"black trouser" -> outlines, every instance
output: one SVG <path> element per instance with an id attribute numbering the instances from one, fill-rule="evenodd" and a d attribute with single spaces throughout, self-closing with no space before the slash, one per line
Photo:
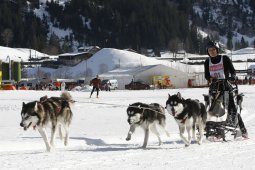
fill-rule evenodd
<path id="1" fill-rule="evenodd" d="M 239 126 L 242 133 L 246 133 L 247 131 L 245 127 L 244 123 L 241 117 L 240 113 L 237 113 L 237 111 L 236 104 L 235 106 L 233 94 L 231 91 L 229 94 L 229 100 L 228 111 L 231 117 L 231 121 L 235 122 L 235 120 L 236 116 L 237 116 L 237 121 L 239 122 L 237 122 Z M 237 114 L 239 115 L 235 115 Z"/>
<path id="2" fill-rule="evenodd" d="M 97 94 L 98 97 L 99 93 L 99 88 L 94 86 L 93 87 L 93 88 L 91 92 L 91 96 L 96 88 Z"/>
<path id="3" fill-rule="evenodd" d="M 240 114 L 238 114 L 238 122 L 240 129 L 242 133 L 242 134 L 247 133 L 247 130 L 246 129 L 243 121 Z"/>

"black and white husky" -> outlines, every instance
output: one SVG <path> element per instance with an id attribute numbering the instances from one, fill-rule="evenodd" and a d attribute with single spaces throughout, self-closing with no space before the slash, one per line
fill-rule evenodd
<path id="1" fill-rule="evenodd" d="M 53 97 L 49 98 L 45 96 L 40 99 L 40 101 L 36 101 L 30 102 L 26 104 L 23 102 L 22 110 L 21 113 L 21 117 L 22 119 L 20 125 L 22 127 L 26 130 L 30 127 L 36 128 L 37 127 L 39 132 L 43 138 L 46 146 L 47 151 L 51 151 L 54 147 L 55 144 L 54 141 L 56 133 L 56 130 L 59 126 L 60 138 L 62 138 L 62 134 L 61 127 L 65 130 L 65 135 L 64 144 L 68 146 L 69 134 L 69 126 L 71 122 L 73 114 L 72 113 L 70 105 L 74 102 L 73 101 L 71 95 L 67 92 L 63 92 L 60 97 Z M 51 138 L 50 143 L 47 136 L 46 128 L 49 125 L 51 125 Z"/>
<path id="2" fill-rule="evenodd" d="M 159 145 L 163 144 L 162 143 L 159 132 L 158 131 L 156 127 L 156 125 L 160 125 L 165 131 L 168 137 L 169 136 L 170 136 L 168 131 L 165 128 L 166 123 L 165 122 L 166 117 L 165 116 L 165 112 L 164 107 L 156 103 L 147 104 L 138 102 L 132 104 L 127 108 L 128 122 L 130 124 L 130 128 L 126 139 L 128 142 L 131 138 L 131 136 L 135 131 L 136 127 L 140 127 L 144 129 L 145 134 L 144 139 L 143 148 L 146 148 L 149 136 L 149 132 L 150 130 L 158 136 Z"/>
<path id="3" fill-rule="evenodd" d="M 172 95 L 172 97 L 169 93 L 169 97 L 166 103 L 166 108 L 169 113 L 173 116 L 178 124 L 181 138 L 185 144 L 185 146 L 189 146 L 191 142 L 191 129 L 192 131 L 192 138 L 196 140 L 198 144 L 202 144 L 202 140 L 204 135 L 204 130 L 206 122 L 206 112 L 204 104 L 199 102 L 198 100 L 184 99 L 182 98 L 180 93 L 179 92 L 175 95 Z M 199 134 L 197 138 L 195 132 L 197 126 L 199 130 Z M 186 128 L 188 135 L 188 139 L 184 136 L 185 128 Z"/>

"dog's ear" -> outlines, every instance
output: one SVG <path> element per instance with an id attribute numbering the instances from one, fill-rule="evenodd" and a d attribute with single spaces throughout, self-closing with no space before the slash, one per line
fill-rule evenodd
<path id="1" fill-rule="evenodd" d="M 23 101 L 22 106 L 25 106 L 25 103 Z"/>
<path id="2" fill-rule="evenodd" d="M 38 110 L 38 106 L 37 102 L 35 102 L 34 111 L 37 112 Z"/>
<path id="3" fill-rule="evenodd" d="M 171 96 L 168 92 L 168 98 L 172 97 Z"/>
<path id="4" fill-rule="evenodd" d="M 44 96 L 40 98 L 40 102 L 44 102 L 47 98 L 48 99 L 47 95 Z"/>
<path id="5" fill-rule="evenodd" d="M 178 91 L 177 96 L 180 100 L 182 97 L 181 98 L 181 93 L 179 92 Z"/>

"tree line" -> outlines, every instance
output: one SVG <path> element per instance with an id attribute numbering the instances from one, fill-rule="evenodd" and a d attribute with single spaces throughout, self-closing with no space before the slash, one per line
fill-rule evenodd
<path id="1" fill-rule="evenodd" d="M 40 5 L 39 0 L 32 0 L 28 1 L 18 0 L 2 0 L 0 3 L 0 30 L 1 36 L 0 41 L 0 45 L 15 47 L 32 48 L 50 54 L 55 54 L 72 51 L 75 40 L 81 46 L 87 46 L 94 45 L 102 47 L 107 47 L 123 49 L 127 48 L 131 48 L 139 52 L 145 49 L 153 49 L 156 54 L 160 55 L 158 51 L 169 50 L 176 52 L 183 49 L 190 53 L 205 54 L 205 46 L 209 38 L 202 37 L 198 32 L 198 27 L 204 27 L 209 25 L 208 21 L 211 14 L 205 11 L 202 18 L 193 10 L 193 5 L 199 2 L 206 6 L 207 1 L 195 0 L 106 0 L 73 0 L 69 1 L 64 5 L 59 5 L 58 1 L 47 0 L 45 9 L 51 15 L 39 18 L 34 14 L 34 9 L 38 9 Z M 61 39 L 55 34 L 49 30 L 49 24 L 50 22 L 56 27 L 64 30 L 67 29 L 73 30 L 71 34 Z M 217 28 L 220 34 L 228 34 L 228 47 L 234 46 L 231 42 L 233 35 L 230 25 L 226 24 L 227 31 L 220 31 L 226 29 Z M 235 44 L 235 46 L 244 46 L 248 43 L 244 41 L 243 44 Z M 218 35 L 209 37 L 213 39 L 218 39 Z M 254 9 L 254 3 L 250 2 Z"/>

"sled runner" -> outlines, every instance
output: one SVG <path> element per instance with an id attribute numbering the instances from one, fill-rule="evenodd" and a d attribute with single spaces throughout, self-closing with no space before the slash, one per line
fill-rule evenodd
<path id="1" fill-rule="evenodd" d="M 205 131 L 205 135 L 207 139 L 210 137 L 222 138 L 226 142 L 225 136 L 229 131 L 235 138 L 241 136 L 240 128 L 239 127 L 238 122 L 241 118 L 240 116 L 242 108 L 241 104 L 243 99 L 243 94 L 238 94 L 238 87 L 236 83 L 228 80 L 215 80 L 210 84 L 209 91 L 209 95 L 204 95 L 204 98 L 207 109 L 207 119 Z"/>

